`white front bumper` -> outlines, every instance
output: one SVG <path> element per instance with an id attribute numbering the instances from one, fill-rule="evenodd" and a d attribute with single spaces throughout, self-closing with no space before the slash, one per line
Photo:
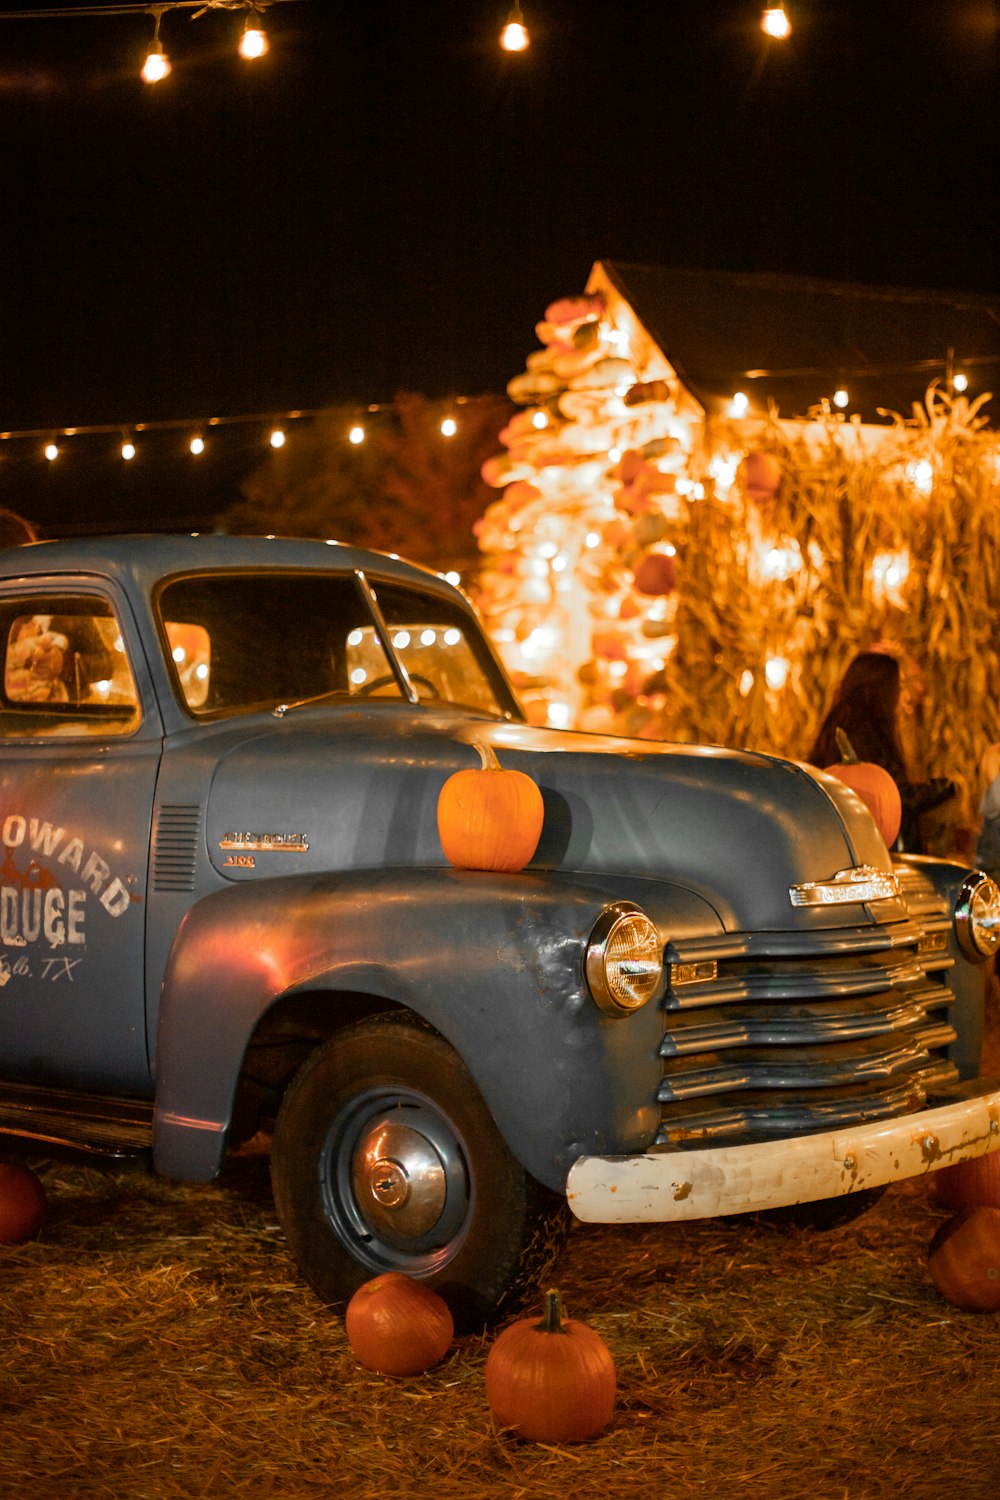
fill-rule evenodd
<path id="1" fill-rule="evenodd" d="M 682 1221 L 749 1212 L 835 1197 L 923 1174 L 1000 1148 L 1000 1087 L 990 1084 L 989 1091 L 913 1115 L 823 1133 L 756 1144 L 681 1151 L 656 1147 L 641 1155 L 580 1157 L 568 1175 L 567 1199 L 574 1216 L 591 1223 Z"/>

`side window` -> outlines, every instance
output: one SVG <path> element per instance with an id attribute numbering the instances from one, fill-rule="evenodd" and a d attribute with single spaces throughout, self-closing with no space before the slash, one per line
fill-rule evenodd
<path id="1" fill-rule="evenodd" d="M 33 595 L 0 601 L 0 648 L 3 652 L 2 696 L 0 700 L 0 738 L 49 736 L 106 736 L 129 734 L 137 728 L 140 718 L 137 694 L 118 624 L 110 604 L 95 595 Z"/>

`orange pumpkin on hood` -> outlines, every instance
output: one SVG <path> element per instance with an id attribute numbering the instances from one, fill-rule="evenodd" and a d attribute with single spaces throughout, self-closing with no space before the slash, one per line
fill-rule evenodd
<path id="1" fill-rule="evenodd" d="M 824 768 L 827 774 L 833 775 L 852 788 L 867 806 L 887 846 L 891 847 L 898 837 L 902 815 L 902 808 L 900 792 L 894 780 L 885 769 L 873 763 L 859 760 L 847 735 L 839 727 L 836 731 L 837 742 L 842 754 L 841 762 Z"/>
<path id="2" fill-rule="evenodd" d="M 482 768 L 456 771 L 446 780 L 440 792 L 437 807 L 438 834 L 446 859 L 457 868 L 517 872 L 530 862 L 540 838 L 544 816 L 544 802 L 537 784 L 524 772 L 503 769 L 490 745 L 476 742 Z"/>

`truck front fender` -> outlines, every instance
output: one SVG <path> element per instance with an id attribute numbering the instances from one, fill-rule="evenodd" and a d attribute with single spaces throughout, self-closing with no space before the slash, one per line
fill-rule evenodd
<path id="1" fill-rule="evenodd" d="M 582 1154 L 644 1150 L 656 1136 L 662 1014 L 655 1000 L 635 1014 L 613 1019 L 598 1010 L 585 985 L 582 961 L 589 935 L 600 912 L 611 900 L 635 899 L 657 923 L 664 942 L 693 931 L 717 931 L 718 917 L 698 896 L 643 880 L 508 875 L 431 868 L 416 870 L 385 869 L 248 882 L 209 896 L 192 907 L 178 932 L 167 967 L 159 1015 L 153 1164 L 166 1175 L 207 1182 L 220 1168 L 245 1046 L 263 1014 L 282 997 L 308 991 L 365 993 L 407 1008 L 438 1030 L 462 1057 L 515 1157 L 539 1180 L 561 1191 L 571 1162 Z"/>

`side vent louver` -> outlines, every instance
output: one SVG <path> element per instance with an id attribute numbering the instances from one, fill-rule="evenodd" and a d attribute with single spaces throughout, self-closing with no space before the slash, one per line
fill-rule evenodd
<path id="1" fill-rule="evenodd" d="M 153 892 L 192 892 L 194 888 L 201 823 L 201 810 L 199 806 L 167 806 L 160 807 L 154 833 Z"/>

